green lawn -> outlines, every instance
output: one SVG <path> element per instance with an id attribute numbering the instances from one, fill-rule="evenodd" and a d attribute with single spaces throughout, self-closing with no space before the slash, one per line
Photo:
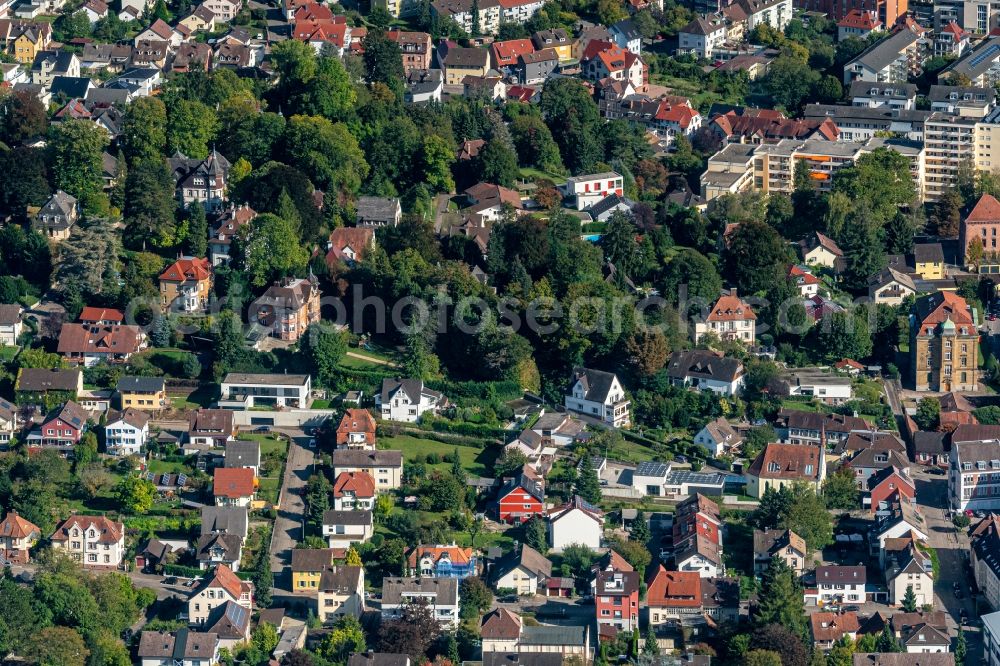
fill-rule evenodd
<path id="1" fill-rule="evenodd" d="M 272 504 L 277 504 L 280 490 L 280 479 L 275 477 L 263 477 L 259 479 L 258 495 L 259 499 L 267 501 Z"/>
<path id="2" fill-rule="evenodd" d="M 492 447 L 481 449 L 441 442 L 409 435 L 400 435 L 394 437 L 380 438 L 379 443 L 381 448 L 402 451 L 405 459 L 410 460 L 416 458 L 423 459 L 426 455 L 435 453 L 441 456 L 450 455 L 457 449 L 463 467 L 468 474 L 481 477 L 489 475 L 493 463 L 500 452 L 499 447 Z M 443 462 L 437 465 L 431 465 L 430 469 L 450 469 L 450 463 Z"/>
<path id="3" fill-rule="evenodd" d="M 809 402 L 804 402 L 787 399 L 782 401 L 781 406 L 787 409 L 812 412 L 820 413 L 825 411 L 819 405 Z"/>
<path id="4" fill-rule="evenodd" d="M 283 456 L 287 453 L 288 443 L 286 439 L 269 433 L 241 433 L 238 439 L 249 441 L 259 441 L 261 448 L 261 456 L 263 457 L 271 453 L 276 453 Z"/>
<path id="5" fill-rule="evenodd" d="M 338 364 L 341 368 L 348 369 L 370 370 L 391 367 L 376 362 L 344 355 Z M 370 355 L 368 352 L 360 351 L 355 353 Z"/>
<path id="6" fill-rule="evenodd" d="M 0 345 L 0 362 L 6 362 L 12 360 L 17 354 L 19 350 L 19 347 L 15 346 Z"/>
<path id="7" fill-rule="evenodd" d="M 543 179 L 551 181 L 557 185 L 563 185 L 566 181 L 566 177 L 556 174 L 546 172 L 538 169 L 527 167 L 523 167 L 519 169 L 519 174 L 520 178 L 527 180 Z"/>
<path id="8" fill-rule="evenodd" d="M 171 462 L 154 459 L 149 462 L 148 467 L 148 471 L 158 474 L 169 473 L 184 473 L 189 475 L 193 473 L 192 468 L 182 462 Z"/>

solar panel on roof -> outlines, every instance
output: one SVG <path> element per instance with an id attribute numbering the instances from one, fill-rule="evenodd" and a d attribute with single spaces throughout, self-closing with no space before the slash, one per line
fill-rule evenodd
<path id="1" fill-rule="evenodd" d="M 152 472 L 148 472 L 146 475 L 146 480 L 152 482 L 156 479 L 156 474 Z"/>
<path id="2" fill-rule="evenodd" d="M 668 468 L 666 464 L 659 462 L 643 462 L 637 466 L 635 474 L 639 476 L 662 476 L 667 472 Z"/>
<path id="3" fill-rule="evenodd" d="M 1000 45 L 996 44 L 991 44 L 979 53 L 970 58 L 969 65 L 970 67 L 975 68 L 988 59 L 991 59 L 999 54 L 1000 54 Z"/>
<path id="4" fill-rule="evenodd" d="M 177 480 L 177 484 L 180 486 L 185 486 L 187 481 L 187 476 L 182 473 L 178 475 Z"/>
<path id="5" fill-rule="evenodd" d="M 164 485 L 168 485 L 170 476 L 168 473 L 166 473 L 162 475 L 161 480 L 161 484 Z"/>

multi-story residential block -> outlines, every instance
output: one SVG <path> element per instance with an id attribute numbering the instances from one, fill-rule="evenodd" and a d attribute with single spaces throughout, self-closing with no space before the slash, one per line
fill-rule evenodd
<path id="1" fill-rule="evenodd" d="M 903 539 L 904 543 L 887 543 L 887 552 L 884 556 L 886 585 L 888 592 L 888 600 L 890 604 L 902 604 L 908 590 L 912 590 L 918 607 L 934 604 L 934 586 L 933 569 L 930 557 L 918 548 L 918 542 L 911 538 Z M 929 649 L 925 651 L 937 651 Z"/>
<path id="2" fill-rule="evenodd" d="M 489 69 L 489 53 L 484 49 L 453 46 L 448 48 L 441 62 L 445 71 L 445 85 L 461 85 L 467 76 L 482 77 L 486 75 Z"/>
<path id="3" fill-rule="evenodd" d="M 121 411 L 111 410 L 108 414 L 105 429 L 105 443 L 108 454 L 118 456 L 139 455 L 144 448 L 148 439 L 150 416 L 144 412 L 130 408 Z"/>
<path id="4" fill-rule="evenodd" d="M 348 615 L 358 618 L 364 611 L 364 569 L 359 566 L 336 565 L 326 568 L 321 574 L 317 591 L 317 600 L 318 616 L 324 623 L 332 622 L 341 617 Z"/>
<path id="5" fill-rule="evenodd" d="M 427 605 L 435 619 L 444 626 L 453 627 L 458 626 L 459 596 L 459 580 L 455 578 L 405 577 L 388 577 L 383 579 L 382 614 L 383 618 L 399 617 L 406 606 L 413 603 L 422 603 Z"/>
<path id="6" fill-rule="evenodd" d="M 347 408 L 336 430 L 336 448 L 371 450 L 376 449 L 376 432 L 377 426 L 374 419 L 368 410 L 359 408 Z"/>
<path id="7" fill-rule="evenodd" d="M 983 441 L 953 441 L 950 458 L 949 477 L 949 502 L 952 509 L 962 511 L 969 509 L 979 511 L 991 511 L 1000 510 L 1000 440 L 992 439 Z"/>
<path id="8" fill-rule="evenodd" d="M 612 626 L 621 631 L 632 631 L 638 628 L 639 620 L 639 592 L 640 574 L 635 571 L 611 571 L 599 570 L 594 581 L 594 595 L 595 609 L 598 626 Z"/>
<path id="9" fill-rule="evenodd" d="M 346 549 L 355 544 L 366 542 L 373 535 L 373 525 L 372 512 L 368 510 L 347 511 L 339 510 L 329 510 L 323 513 L 322 533 L 327 540 L 329 548 L 335 548 Z"/>
<path id="10" fill-rule="evenodd" d="M 756 315 L 748 304 L 743 301 L 733 288 L 729 294 L 720 296 L 703 321 L 696 322 L 694 337 L 696 344 L 705 334 L 712 333 L 721 340 L 735 340 L 748 345 L 753 345 L 755 338 L 755 329 Z"/>
<path id="11" fill-rule="evenodd" d="M 837 603 L 842 604 L 862 604 L 866 599 L 865 585 L 867 576 L 865 566 L 849 566 L 827 565 L 816 568 L 816 593 L 818 600 L 825 604 Z"/>
<path id="12" fill-rule="evenodd" d="M 431 37 L 428 33 L 420 32 L 411 32 L 396 30 L 386 31 L 386 37 L 399 45 L 403 61 L 404 75 L 416 70 L 426 70 L 430 68 L 432 51 Z"/>
<path id="13" fill-rule="evenodd" d="M 116 388 L 118 395 L 118 404 L 122 410 L 133 409 L 155 412 L 165 408 L 168 404 L 165 387 L 165 380 L 161 377 L 122 376 L 118 381 Z"/>
<path id="14" fill-rule="evenodd" d="M 844 66 L 844 81 L 845 85 L 857 80 L 881 83 L 907 83 L 909 79 L 920 75 L 923 70 L 923 65 L 930 56 L 929 44 L 920 30 L 901 29 L 888 37 L 874 44 Z"/>
<path id="15" fill-rule="evenodd" d="M 202 666 L 218 663 L 220 652 L 220 643 L 218 634 L 191 631 L 185 628 L 172 632 L 142 631 L 137 652 L 140 666 L 160 666 L 167 664 L 174 666 Z"/>
<path id="16" fill-rule="evenodd" d="M 407 574 L 413 576 L 449 577 L 464 578 L 477 573 L 477 558 L 472 548 L 464 548 L 453 545 L 419 545 L 407 552 Z"/>
<path id="17" fill-rule="evenodd" d="M 30 561 L 30 551 L 41 537 L 41 530 L 34 524 L 18 515 L 15 510 L 10 510 L 0 523 L 0 560 L 17 564 L 24 564 Z"/>
<path id="18" fill-rule="evenodd" d="M 754 571 L 756 575 L 761 575 L 769 567 L 772 560 L 776 558 L 783 560 L 798 576 L 802 574 L 808 553 L 804 539 L 791 530 L 784 530 L 770 529 L 768 530 L 754 530 L 753 538 L 754 560 Z"/>
<path id="19" fill-rule="evenodd" d="M 331 453 L 331 463 L 334 475 L 338 476 L 345 472 L 365 472 L 374 479 L 376 488 L 380 492 L 400 488 L 403 461 L 402 452 L 389 450 L 373 450 L 337 449 Z"/>
<path id="20" fill-rule="evenodd" d="M 837 414 L 823 414 L 792 409 L 781 409 L 777 415 L 776 430 L 782 442 L 794 444 L 835 445 L 845 442 L 853 433 L 873 430 L 873 425 L 860 417 Z"/>
<path id="21" fill-rule="evenodd" d="M 565 61 L 573 58 L 573 49 L 574 41 L 566 31 L 565 29 L 559 28 L 539 31 L 533 34 L 531 38 L 536 50 L 540 50 L 546 48 L 551 48 L 555 49 L 560 61 Z"/>
<path id="22" fill-rule="evenodd" d="M 987 666 L 1000 666 L 1000 611 L 986 614 L 981 616 L 982 628 L 982 637 L 984 649 L 983 663 Z"/>
<path id="23" fill-rule="evenodd" d="M 1000 516 L 991 513 L 970 529 L 971 557 L 971 564 L 977 587 L 991 608 L 1000 609 Z M 993 637 L 993 641 L 1000 641 L 1000 632 L 996 632 Z"/>
<path id="24" fill-rule="evenodd" d="M 160 297 L 160 306 L 165 310 L 169 309 L 187 313 L 204 311 L 208 307 L 214 275 L 209 259 L 188 257 L 179 259 L 159 275 Z"/>
<path id="25" fill-rule="evenodd" d="M 121 566 L 125 552 L 124 524 L 101 516 L 85 516 L 73 515 L 58 526 L 50 538 L 53 548 L 63 552 L 86 568 L 103 569 L 116 569 Z"/>
<path id="26" fill-rule="evenodd" d="M 825 456 L 821 447 L 807 444 L 790 444 L 768 443 L 747 470 L 746 475 L 748 479 L 747 494 L 758 498 L 762 497 L 768 487 L 777 490 L 784 486 L 789 486 L 797 482 L 804 482 L 818 490 L 826 476 L 826 467 Z"/>
<path id="27" fill-rule="evenodd" d="M 991 87 L 1000 80 L 1000 37 L 994 37 L 986 41 L 957 61 L 945 68 L 940 74 L 943 78 L 950 76 L 963 81 L 967 79 L 975 87 L 982 88 Z"/>
<path id="28" fill-rule="evenodd" d="M 565 405 L 568 410 L 584 414 L 596 418 L 613 427 L 627 427 L 630 423 L 629 404 L 623 388 L 615 374 L 586 368 L 575 368 L 570 379 L 570 389 L 565 398 Z"/>
<path id="29" fill-rule="evenodd" d="M 248 373 L 229 373 L 224 377 L 221 388 L 220 406 L 247 409 L 262 407 L 295 408 L 306 408 L 310 405 L 311 383 L 311 375 Z"/>
<path id="30" fill-rule="evenodd" d="M 917 390 L 948 391 L 956 390 L 963 391 L 976 390 L 978 383 L 978 335 L 976 314 L 963 298 L 952 292 L 938 292 L 918 301 L 915 314 L 911 315 L 911 360 L 914 383 Z"/>
<path id="31" fill-rule="evenodd" d="M 287 278 L 275 283 L 259 298 L 253 303 L 251 310 L 255 323 L 277 339 L 288 341 L 297 341 L 306 331 L 309 326 L 320 321 L 320 305 L 321 295 L 317 279 L 312 278 Z"/>
<path id="32" fill-rule="evenodd" d="M 393 379 L 385 378 L 382 383 L 381 391 L 376 397 L 376 408 L 381 413 L 381 419 L 405 422 L 417 422 L 423 414 L 429 412 L 433 413 L 447 405 L 447 399 L 439 392 L 430 389 L 423 385 L 423 381 L 416 379 Z"/>
<path id="33" fill-rule="evenodd" d="M 937 200 L 957 182 L 960 168 L 964 162 L 975 163 L 976 150 L 977 119 L 951 115 L 943 112 L 934 112 L 924 122 L 925 161 L 925 195 L 928 200 Z"/>
<path id="34" fill-rule="evenodd" d="M 684 572 L 695 571 L 703 578 L 716 578 L 725 574 L 725 566 L 723 561 L 722 522 L 718 505 L 698 492 L 676 505 L 672 534 L 672 556 L 676 570 Z"/>
<path id="35" fill-rule="evenodd" d="M 906 110 L 913 110 L 916 106 L 916 97 L 917 89 L 916 85 L 908 83 L 880 84 L 863 81 L 856 81 L 851 84 L 848 95 L 851 100 L 851 106 L 857 108 L 876 108 L 887 107 L 891 109 Z"/>

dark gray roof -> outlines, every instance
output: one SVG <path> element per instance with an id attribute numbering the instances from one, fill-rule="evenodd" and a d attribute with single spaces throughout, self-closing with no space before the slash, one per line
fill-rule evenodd
<path id="1" fill-rule="evenodd" d="M 309 380 L 309 375 L 303 374 L 261 373 L 228 373 L 222 381 L 226 384 L 233 384 L 244 385 L 249 384 L 272 385 L 289 385 L 304 386 Z"/>
<path id="2" fill-rule="evenodd" d="M 372 450 L 338 449 L 331 454 L 331 463 L 334 468 L 358 468 L 375 466 L 390 467 L 402 467 L 402 452 L 390 450 Z"/>
<path id="3" fill-rule="evenodd" d="M 987 72 L 1000 57 L 1000 37 L 994 37 L 970 52 L 961 59 L 944 69 L 942 73 L 957 73 L 968 77 L 973 80 Z"/>
<path id="4" fill-rule="evenodd" d="M 939 653 L 854 653 L 853 658 L 853 666 L 955 666 L 954 654 L 947 652 Z"/>
<path id="5" fill-rule="evenodd" d="M 617 194 L 613 194 L 604 198 L 587 208 L 586 211 L 590 214 L 593 219 L 611 210 L 620 205 L 625 205 L 631 210 L 633 202 Z"/>
<path id="6" fill-rule="evenodd" d="M 368 510 L 355 511 L 333 510 L 329 510 L 323 513 L 323 525 L 372 525 L 372 512 Z"/>
<path id="7" fill-rule="evenodd" d="M 22 309 L 20 305 L 16 304 L 0 304 L 0 325 L 10 326 L 19 322 Z"/>
<path id="8" fill-rule="evenodd" d="M 363 196 L 358 199 L 355 208 L 357 217 L 362 220 L 394 220 L 397 212 L 400 207 L 399 199 L 395 198 L 378 197 L 370 196 Z M 440 77 L 439 69 L 434 71 L 438 71 L 438 77 Z"/>
<path id="9" fill-rule="evenodd" d="M 522 544 L 519 551 L 510 551 L 497 561 L 493 566 L 492 573 L 494 580 L 501 578 L 511 571 L 518 567 L 522 567 L 540 577 L 546 577 L 551 576 L 552 562 L 528 545 Z"/>
<path id="10" fill-rule="evenodd" d="M 993 89 L 981 88 L 970 86 L 931 85 L 926 98 L 932 103 L 974 104 L 984 106 L 991 105 L 997 95 Z"/>
<path id="11" fill-rule="evenodd" d="M 90 77 L 55 76 L 50 86 L 50 91 L 53 96 L 62 95 L 68 98 L 76 98 L 83 99 L 92 84 Z"/>
<path id="12" fill-rule="evenodd" d="M 494 653 L 483 653 L 482 658 L 482 666 L 561 666 L 563 659 L 562 653 L 502 653 L 496 652 Z"/>
<path id="13" fill-rule="evenodd" d="M 81 370 L 56 370 L 25 368 L 20 371 L 17 383 L 16 390 L 33 392 L 56 391 L 75 391 L 78 387 Z"/>
<path id="14" fill-rule="evenodd" d="M 405 654 L 368 652 L 366 653 L 355 653 L 351 655 L 346 666 L 410 666 L 409 656 Z"/>
<path id="15" fill-rule="evenodd" d="M 43 62 L 48 62 L 53 64 L 53 71 L 58 72 L 64 72 L 69 70 L 74 54 L 69 52 L 60 50 L 58 51 L 45 50 L 37 53 L 32 64 L 32 70 L 40 70 Z"/>
<path id="16" fill-rule="evenodd" d="M 582 646 L 586 642 L 587 626 L 525 626 L 522 630 L 519 642 L 523 645 L 539 645 L 558 646 L 563 645 Z"/>
<path id="17" fill-rule="evenodd" d="M 913 250 L 914 260 L 918 263 L 944 263 L 944 257 L 942 243 L 921 243 L 914 245 Z"/>
<path id="18" fill-rule="evenodd" d="M 117 390 L 120 392 L 156 392 L 163 391 L 165 387 L 165 380 L 161 377 L 122 376 L 117 383 Z"/>
<path id="19" fill-rule="evenodd" d="M 205 534 L 213 532 L 226 532 L 241 535 L 247 534 L 248 516 L 246 507 L 228 507 L 204 506 L 201 510 L 201 533 Z"/>
<path id="20" fill-rule="evenodd" d="M 454 47 L 448 49 L 447 54 L 444 59 L 444 63 L 445 67 L 485 67 L 488 61 L 488 52 L 484 49 L 474 48 Z"/>
<path id="21" fill-rule="evenodd" d="M 383 590 L 382 603 L 395 605 L 405 603 L 410 596 L 434 597 L 436 605 L 456 605 L 458 598 L 458 579 L 452 578 L 389 577 L 385 577 L 383 581 Z"/>
<path id="22" fill-rule="evenodd" d="M 846 120 L 883 121 L 887 123 L 894 122 L 908 122 L 921 124 L 933 113 L 928 110 L 920 110 L 892 109 L 884 106 L 875 108 L 841 105 L 807 104 L 803 111 L 804 119 L 832 118 L 839 124 Z"/>
<path id="23" fill-rule="evenodd" d="M 363 587 L 363 569 L 359 566 L 331 566 L 322 571 L 319 587 L 319 591 L 343 593 L 354 591 L 358 588 L 360 578 Z"/>
<path id="24" fill-rule="evenodd" d="M 142 631 L 137 655 L 141 658 L 164 658 L 178 661 L 186 659 L 213 659 L 218 643 L 218 636 L 213 633 L 192 632 L 187 629 L 181 629 L 171 633 L 148 631 Z"/>
<path id="25" fill-rule="evenodd" d="M 616 377 L 614 373 L 580 367 L 573 369 L 573 374 L 570 387 L 574 386 L 578 381 L 583 383 L 586 400 L 600 402 L 604 402 L 607 398 Z"/>
<path id="26" fill-rule="evenodd" d="M 252 440 L 238 440 L 227 442 L 225 450 L 225 467 L 250 467 L 259 466 L 261 461 L 260 442 Z"/>
<path id="27" fill-rule="evenodd" d="M 414 69 L 409 72 L 406 79 L 407 87 L 411 94 L 424 94 L 432 92 L 442 85 L 442 74 L 441 70 L 433 69 Z M 393 219 L 395 215 L 393 206 L 393 210 L 389 211 L 385 219 Z"/>
<path id="28" fill-rule="evenodd" d="M 917 91 L 916 84 L 902 83 L 875 82 L 858 80 L 851 83 L 849 94 L 850 98 L 863 97 L 887 100 L 905 100 L 914 97 Z"/>
<path id="29" fill-rule="evenodd" d="M 292 550 L 291 569 L 294 572 L 311 572 L 320 571 L 332 566 L 334 553 L 334 549 L 326 548 L 296 548 Z"/>
<path id="30" fill-rule="evenodd" d="M 661 477 L 666 475 L 669 469 L 667 464 L 660 462 L 641 462 L 636 468 L 633 476 L 640 476 Z"/>
<path id="31" fill-rule="evenodd" d="M 610 26 L 610 30 L 614 33 L 620 34 L 630 41 L 636 39 L 641 39 L 641 33 L 630 17 L 617 22 Z"/>
<path id="32" fill-rule="evenodd" d="M 236 640 L 245 639 L 248 635 L 250 625 L 251 615 L 250 610 L 231 600 L 213 610 L 208 619 L 207 626 L 222 639 Z"/>
<path id="33" fill-rule="evenodd" d="M 913 448 L 915 453 L 921 453 L 935 455 L 943 454 L 946 450 L 945 443 L 947 437 L 947 433 L 938 432 L 918 431 L 913 434 Z"/>
<path id="34" fill-rule="evenodd" d="M 196 546 L 196 555 L 198 560 L 211 561 L 216 559 L 213 550 L 222 549 L 222 560 L 227 561 L 236 561 L 240 556 L 242 545 L 242 538 L 238 534 L 224 533 L 204 534 L 199 537 Z"/>
<path id="35" fill-rule="evenodd" d="M 920 36 L 909 30 L 901 30 L 896 33 L 878 42 L 867 49 L 849 63 L 847 67 L 859 62 L 872 71 L 879 72 L 897 59 L 903 50 L 920 39 Z"/>
<path id="36" fill-rule="evenodd" d="M 671 356 L 668 365 L 668 376 L 674 379 L 683 379 L 689 377 L 709 378 L 720 381 L 731 382 L 740 376 L 743 371 L 743 365 L 738 359 L 722 357 L 708 350 L 675 351 Z"/>

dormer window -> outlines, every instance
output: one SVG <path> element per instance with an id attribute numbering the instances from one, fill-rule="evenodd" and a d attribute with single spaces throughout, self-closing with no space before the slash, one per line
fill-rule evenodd
<path id="1" fill-rule="evenodd" d="M 771 472 L 777 472 L 781 469 L 780 468 L 779 464 L 775 462 L 770 462 L 768 465 L 768 471 Z"/>

